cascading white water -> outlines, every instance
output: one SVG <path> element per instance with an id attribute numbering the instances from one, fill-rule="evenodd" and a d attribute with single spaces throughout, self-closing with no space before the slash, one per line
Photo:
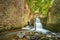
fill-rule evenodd
<path id="1" fill-rule="evenodd" d="M 45 29 L 44 29 L 41 22 L 39 18 L 36 18 L 36 20 L 34 24 L 34 28 L 32 29 L 31 30 L 31 31 L 35 30 L 36 32 L 40 32 L 45 34 L 50 31 Z"/>
<path id="2" fill-rule="evenodd" d="M 30 28 L 30 26 L 29 25 L 21 29 L 25 29 L 31 31 L 39 32 L 45 34 L 49 33 L 50 32 L 53 34 L 54 33 L 48 30 L 44 29 L 42 24 L 40 20 L 40 18 L 36 18 L 36 20 L 34 24 L 34 28 Z"/>
<path id="3" fill-rule="evenodd" d="M 36 18 L 36 19 L 34 26 L 36 27 L 36 31 L 38 29 L 42 29 L 43 28 L 39 18 Z"/>

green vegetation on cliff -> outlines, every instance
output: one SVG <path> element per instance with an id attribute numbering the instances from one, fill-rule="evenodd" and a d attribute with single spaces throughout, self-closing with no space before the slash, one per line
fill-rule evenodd
<path id="1" fill-rule="evenodd" d="M 48 9 L 51 5 L 52 0 L 27 0 L 27 1 L 32 13 L 36 12 L 34 11 L 39 11 L 40 12 L 44 15 L 47 15 Z"/>

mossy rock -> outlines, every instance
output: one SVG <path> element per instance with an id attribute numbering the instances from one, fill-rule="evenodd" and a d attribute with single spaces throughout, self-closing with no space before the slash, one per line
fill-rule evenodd
<path id="1" fill-rule="evenodd" d="M 60 33 L 60 24 L 55 24 L 49 23 L 51 24 L 47 24 L 46 27 L 48 29 L 54 32 Z"/>

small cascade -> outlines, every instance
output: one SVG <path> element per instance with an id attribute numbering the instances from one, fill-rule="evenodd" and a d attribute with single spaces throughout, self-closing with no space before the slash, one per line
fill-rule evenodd
<path id="1" fill-rule="evenodd" d="M 50 32 L 53 34 L 54 33 L 48 30 L 44 29 L 42 24 L 40 20 L 40 18 L 36 18 L 34 25 L 34 27 L 30 28 L 32 26 L 29 26 L 29 25 L 23 28 L 21 29 L 23 29 L 35 32 L 39 32 L 45 34 L 49 33 Z"/>
<path id="2" fill-rule="evenodd" d="M 45 34 L 50 31 L 45 29 L 44 29 L 41 22 L 39 18 L 36 18 L 36 20 L 34 24 L 34 28 L 30 30 L 32 31 L 35 30 L 33 31 L 40 32 Z"/>
<path id="3" fill-rule="evenodd" d="M 36 18 L 36 21 L 34 25 L 36 27 L 36 31 L 38 29 L 42 29 L 43 28 L 41 22 L 39 18 Z"/>

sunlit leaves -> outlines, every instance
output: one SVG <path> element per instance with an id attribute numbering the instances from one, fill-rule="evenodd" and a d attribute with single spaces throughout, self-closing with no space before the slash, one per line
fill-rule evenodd
<path id="1" fill-rule="evenodd" d="M 27 0 L 28 3 L 31 10 L 32 13 L 33 11 L 33 13 L 37 10 L 43 14 L 43 15 L 47 14 L 48 10 L 49 6 L 50 8 L 51 2 L 53 0 Z"/>

